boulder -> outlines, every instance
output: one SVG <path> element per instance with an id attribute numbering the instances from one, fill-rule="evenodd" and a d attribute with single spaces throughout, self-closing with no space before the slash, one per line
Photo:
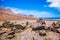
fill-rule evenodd
<path id="1" fill-rule="evenodd" d="M 13 23 L 7 22 L 6 22 L 2 24 L 2 27 L 7 28 L 13 28 Z"/>
<path id="2" fill-rule="evenodd" d="M 13 31 L 11 31 L 7 34 L 10 35 L 14 35 L 16 33 Z"/>
<path id="3" fill-rule="evenodd" d="M 0 31 L 0 35 L 1 35 L 7 32 L 3 31 Z"/>
<path id="4" fill-rule="evenodd" d="M 60 33 L 60 28 L 55 30 L 58 32 L 56 33 Z"/>
<path id="5" fill-rule="evenodd" d="M 39 35 L 44 36 L 46 36 L 46 31 L 44 30 L 40 30 Z"/>
<path id="6" fill-rule="evenodd" d="M 51 28 L 51 30 L 49 31 L 56 32 L 56 29 L 55 28 Z"/>
<path id="7" fill-rule="evenodd" d="M 49 27 L 47 27 L 43 28 L 47 31 L 50 31 L 51 29 L 50 25 Z"/>
<path id="8" fill-rule="evenodd" d="M 34 30 L 40 30 L 44 29 L 44 26 L 38 26 L 35 28 L 31 28 Z"/>
<path id="9" fill-rule="evenodd" d="M 24 29 L 24 27 L 22 25 L 18 24 L 16 25 L 12 25 L 17 29 Z"/>
<path id="10" fill-rule="evenodd" d="M 10 39 L 14 38 L 14 35 L 7 35 L 7 38 Z"/>
<path id="11" fill-rule="evenodd" d="M 60 27 L 58 23 L 53 23 L 52 26 L 56 29 L 58 29 Z"/>

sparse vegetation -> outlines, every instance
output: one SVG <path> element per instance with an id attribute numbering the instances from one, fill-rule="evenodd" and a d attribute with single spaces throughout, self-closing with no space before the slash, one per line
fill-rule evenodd
<path id="1" fill-rule="evenodd" d="M 50 38 L 48 37 L 46 37 L 45 40 L 50 40 Z"/>
<path id="2" fill-rule="evenodd" d="M 4 36 L 3 40 L 7 40 L 6 36 L 5 38 Z"/>
<path id="3" fill-rule="evenodd" d="M 31 24 L 33 26 L 26 28 L 29 25 L 31 25 L 27 22 L 25 23 L 27 25 L 24 26 L 20 24 L 16 24 L 15 25 L 13 23 L 10 23 L 10 22 L 5 22 L 5 23 L 3 23 L 1 30 L 4 28 L 4 30 L 5 32 L 0 33 L 2 35 L 6 33 L 7 34 L 7 37 L 4 37 L 3 40 L 12 39 L 12 38 L 17 38 L 19 35 L 16 34 L 16 33 L 24 33 L 24 32 L 26 29 L 32 30 L 30 31 L 32 33 L 34 31 L 34 33 L 37 31 L 39 31 L 37 32 L 39 36 L 42 36 L 43 37 L 43 36 L 46 36 L 47 34 L 50 30 L 51 32 L 60 33 L 59 29 L 60 30 L 60 25 L 58 23 L 57 24 L 56 23 L 52 23 L 52 25 L 46 28 L 45 30 L 46 24 L 45 21 L 41 19 L 39 19 L 39 22 L 35 23 L 37 26 L 36 27 Z M 45 38 L 45 40 L 50 40 L 50 38 L 48 37 Z M 7 31 L 6 29 L 8 29 Z M 8 32 L 10 32 L 9 34 Z M 26 34 L 29 35 L 29 34 Z M 35 35 L 35 34 L 32 34 Z M 42 24 L 40 25 L 40 24 Z M 43 25 L 43 24 L 45 24 Z M 5 29 L 5 28 L 7 28 Z M 49 30 L 47 31 L 47 30 Z M 38 24 L 39 24 L 39 25 Z M 35 28 L 34 28 L 35 27 Z M 24 29 L 25 29 L 25 30 Z M 9 31 L 8 30 L 9 30 Z M 7 32 L 8 31 L 8 32 Z M 27 33 L 27 32 L 26 33 Z M 38 36 L 37 36 L 38 37 Z"/>
<path id="4" fill-rule="evenodd" d="M 14 38 L 17 38 L 18 37 L 16 33 L 14 34 Z"/>

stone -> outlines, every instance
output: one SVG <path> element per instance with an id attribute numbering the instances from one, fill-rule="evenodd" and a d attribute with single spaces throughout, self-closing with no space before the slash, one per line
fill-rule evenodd
<path id="1" fill-rule="evenodd" d="M 56 33 L 60 33 L 60 28 L 55 30 L 58 32 Z"/>
<path id="2" fill-rule="evenodd" d="M 56 32 L 56 29 L 55 28 L 51 28 L 51 30 L 49 31 Z"/>
<path id="3" fill-rule="evenodd" d="M 7 35 L 7 38 L 10 39 L 14 38 L 14 36 L 12 35 Z"/>
<path id="4" fill-rule="evenodd" d="M 0 31 L 0 35 L 1 35 L 7 32 L 3 31 Z"/>
<path id="5" fill-rule="evenodd" d="M 52 26 L 56 29 L 60 28 L 59 27 L 59 24 L 57 23 L 53 23 Z"/>
<path id="6" fill-rule="evenodd" d="M 10 31 L 8 34 L 8 35 L 12 35 L 16 33 L 14 31 Z"/>
<path id="7" fill-rule="evenodd" d="M 44 29 L 44 26 L 38 26 L 35 28 L 31 28 L 34 30 L 40 30 Z"/>
<path id="8" fill-rule="evenodd" d="M 40 30 L 39 35 L 44 36 L 46 36 L 46 31 L 44 30 Z"/>
<path id="9" fill-rule="evenodd" d="M 24 27 L 22 25 L 18 24 L 13 26 L 17 29 L 24 29 Z"/>

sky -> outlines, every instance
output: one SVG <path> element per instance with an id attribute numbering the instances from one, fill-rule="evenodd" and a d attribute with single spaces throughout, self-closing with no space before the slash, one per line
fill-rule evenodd
<path id="1" fill-rule="evenodd" d="M 0 6 L 2 6 L 2 7 L 11 9 L 14 13 L 19 14 L 29 15 L 33 15 L 37 17 L 57 17 L 58 18 L 59 17 L 60 19 L 60 0 L 0 0 Z"/>

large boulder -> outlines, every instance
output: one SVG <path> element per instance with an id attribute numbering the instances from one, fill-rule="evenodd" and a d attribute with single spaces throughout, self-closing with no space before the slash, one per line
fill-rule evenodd
<path id="1" fill-rule="evenodd" d="M 32 29 L 35 30 L 40 30 L 45 29 L 46 24 L 44 20 L 42 19 L 38 19 L 40 20 L 36 20 L 38 21 L 32 24 L 35 24 L 37 26 L 32 26 Z"/>
<path id="2" fill-rule="evenodd" d="M 45 26 L 44 26 L 39 23 L 36 22 L 32 24 L 31 27 L 33 30 L 41 30 L 45 28 Z"/>
<path id="3" fill-rule="evenodd" d="M 40 30 L 44 29 L 44 26 L 38 26 L 35 28 L 31 28 L 34 30 Z"/>

